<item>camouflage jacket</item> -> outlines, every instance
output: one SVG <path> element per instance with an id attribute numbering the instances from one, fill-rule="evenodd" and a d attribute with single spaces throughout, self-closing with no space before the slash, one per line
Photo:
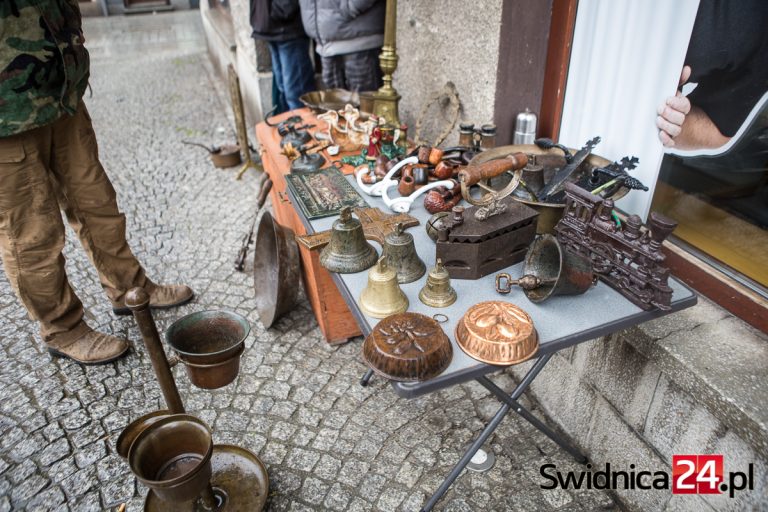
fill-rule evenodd
<path id="1" fill-rule="evenodd" d="M 74 114 L 87 86 L 89 75 L 89 56 L 84 46 L 81 28 L 81 17 L 77 0 L 0 0 L 0 137 L 6 137 L 54 122 L 63 114 Z"/>

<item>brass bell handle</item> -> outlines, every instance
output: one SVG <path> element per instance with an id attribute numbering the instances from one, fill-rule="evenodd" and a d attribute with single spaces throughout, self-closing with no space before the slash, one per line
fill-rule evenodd
<path id="1" fill-rule="evenodd" d="M 498 293 L 505 295 L 510 293 L 512 288 L 513 282 L 511 276 L 507 273 L 500 273 L 496 275 L 495 284 L 495 288 Z M 502 281 L 506 281 L 504 285 L 502 285 Z"/>

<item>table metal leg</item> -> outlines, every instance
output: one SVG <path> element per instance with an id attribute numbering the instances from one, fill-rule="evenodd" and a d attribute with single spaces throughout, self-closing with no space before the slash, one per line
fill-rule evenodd
<path id="1" fill-rule="evenodd" d="M 369 369 L 360 380 L 360 385 L 364 387 L 368 386 L 370 379 L 373 377 L 374 371 Z"/>
<path id="2" fill-rule="evenodd" d="M 423 512 L 431 511 L 434 506 L 444 494 L 464 469 L 478 449 L 484 444 L 510 410 L 510 406 L 504 403 L 489 423 L 470 447 L 465 453 L 440 486 L 421 510 Z"/>
<path id="3" fill-rule="evenodd" d="M 437 490 L 420 511 L 425 512 L 431 511 L 434 506 L 440 499 L 464 469 L 476 452 L 487 440 L 496 429 L 511 407 L 505 400 L 503 404 L 475 441 L 468 449 Z M 540 357 L 526 374 L 521 381 L 508 398 L 515 400 L 523 393 L 551 358 L 551 354 Z"/>
<path id="4" fill-rule="evenodd" d="M 517 413 L 566 451 L 574 457 L 576 461 L 583 464 L 587 462 L 587 458 L 550 428 L 514 399 L 507 394 L 487 377 L 483 376 L 476 380 L 494 394 L 497 398 L 511 407 L 513 411 Z"/>

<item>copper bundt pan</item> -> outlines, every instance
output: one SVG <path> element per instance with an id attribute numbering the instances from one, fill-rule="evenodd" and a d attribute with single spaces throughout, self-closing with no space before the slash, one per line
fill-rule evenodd
<path id="1" fill-rule="evenodd" d="M 362 353 L 364 360 L 374 372 L 386 378 L 397 381 L 421 381 L 430 379 L 442 373 L 449 365 L 452 359 L 452 347 L 449 339 L 436 321 L 424 315 L 406 312 L 389 316 L 378 323 L 364 341 Z"/>
<path id="2" fill-rule="evenodd" d="M 457 342 L 462 350 L 471 357 L 485 363 L 496 365 L 510 365 L 519 363 L 529 359 L 537 352 L 539 347 L 538 336 L 532 320 L 526 312 L 513 304 L 501 301 L 487 301 L 472 306 L 459 321 L 455 333 Z"/>

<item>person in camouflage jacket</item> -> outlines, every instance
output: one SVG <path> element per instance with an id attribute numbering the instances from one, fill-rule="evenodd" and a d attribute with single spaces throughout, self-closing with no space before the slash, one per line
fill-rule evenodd
<path id="1" fill-rule="evenodd" d="M 157 285 L 148 279 L 126 242 L 124 217 L 118 209 L 115 192 L 99 160 L 97 144 L 90 117 L 82 100 L 89 78 L 89 57 L 84 45 L 80 11 L 76 0 L 0 0 L 0 258 L 11 285 L 32 318 L 39 322 L 43 340 L 52 355 L 70 358 L 84 364 L 106 363 L 121 357 L 130 348 L 127 340 L 95 331 L 85 323 L 83 306 L 68 282 L 62 253 L 65 232 L 60 210 L 61 206 L 98 273 L 101 282 L 116 314 L 130 314 L 125 305 L 125 293 L 138 285 L 149 293 L 149 307 L 173 307 L 193 299 L 192 289 L 182 285 Z"/>

